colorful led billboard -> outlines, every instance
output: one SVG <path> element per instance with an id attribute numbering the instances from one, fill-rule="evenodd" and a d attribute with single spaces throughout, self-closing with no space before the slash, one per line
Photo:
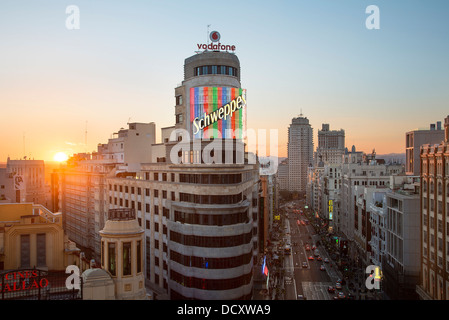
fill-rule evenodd
<path id="1" fill-rule="evenodd" d="M 192 124 L 192 131 L 195 139 L 210 138 L 244 139 L 246 128 L 246 89 L 227 87 L 195 87 L 190 89 L 190 120 Z"/>

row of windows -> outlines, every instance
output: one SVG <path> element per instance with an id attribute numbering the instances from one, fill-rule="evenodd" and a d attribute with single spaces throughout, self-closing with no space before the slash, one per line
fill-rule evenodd
<path id="1" fill-rule="evenodd" d="M 180 174 L 179 177 L 180 182 L 184 183 L 205 184 L 236 184 L 242 182 L 242 174 Z"/>
<path id="2" fill-rule="evenodd" d="M 241 212 L 229 214 L 206 214 L 188 213 L 177 211 L 175 211 L 174 216 L 176 222 L 191 224 L 206 225 L 211 225 L 220 226 L 237 224 L 242 223 L 249 223 L 248 211 Z"/>
<path id="3" fill-rule="evenodd" d="M 107 253 L 108 252 L 107 269 L 113 277 L 117 275 L 117 257 L 117 252 L 115 243 L 108 243 L 106 247 L 106 242 L 102 242 L 101 259 L 102 265 L 105 265 L 105 256 L 104 254 L 107 249 Z M 122 245 L 122 256 L 123 276 L 131 275 L 132 271 L 132 260 L 131 242 L 123 242 Z M 137 273 L 140 273 L 142 270 L 142 252 L 141 241 L 137 241 L 137 245 L 136 256 L 134 259 L 135 263 L 136 261 Z"/>
<path id="4" fill-rule="evenodd" d="M 212 248 L 223 248 L 244 245 L 250 243 L 252 239 L 253 235 L 251 231 L 246 234 L 231 236 L 218 237 L 208 236 L 186 235 L 174 231 L 170 231 L 170 241 L 171 241 L 187 246 L 207 247 Z"/>
<path id="5" fill-rule="evenodd" d="M 242 193 L 237 194 L 233 195 L 203 195 L 184 193 L 180 193 L 180 201 L 201 204 L 234 204 L 238 203 L 242 201 Z"/>
<path id="6" fill-rule="evenodd" d="M 200 268 L 209 269 L 224 269 L 233 268 L 249 264 L 252 258 L 252 252 L 238 256 L 234 257 L 218 258 L 202 257 L 190 256 L 183 255 L 175 251 L 170 251 L 170 259 L 175 262 L 179 263 L 185 266 Z"/>
<path id="7" fill-rule="evenodd" d="M 216 74 L 228 75 L 237 77 L 237 68 L 229 66 L 217 65 L 206 65 L 208 66 L 203 66 L 195 67 L 194 70 L 194 76 Z"/>
<path id="8" fill-rule="evenodd" d="M 238 288 L 250 284 L 252 280 L 252 270 L 247 274 L 238 277 L 227 279 L 208 279 L 192 277 L 183 275 L 171 269 L 170 274 L 170 279 L 186 287 L 199 289 L 206 290 L 228 290 Z"/>

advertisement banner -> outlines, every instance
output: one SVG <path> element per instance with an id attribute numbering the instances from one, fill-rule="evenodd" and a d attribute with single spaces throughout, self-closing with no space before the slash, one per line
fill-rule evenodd
<path id="1" fill-rule="evenodd" d="M 192 124 L 193 135 L 195 139 L 210 138 L 244 139 L 246 128 L 246 89 L 227 87 L 195 87 L 190 89 L 190 120 Z"/>

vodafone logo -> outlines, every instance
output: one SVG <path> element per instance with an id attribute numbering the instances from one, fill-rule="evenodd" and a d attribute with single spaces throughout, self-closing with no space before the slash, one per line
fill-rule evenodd
<path id="1" fill-rule="evenodd" d="M 212 31 L 209 36 L 210 40 L 213 42 L 218 42 L 220 39 L 220 33 L 217 31 Z"/>
<path id="2" fill-rule="evenodd" d="M 204 49 L 202 50 L 223 51 L 235 51 L 235 45 L 226 45 L 222 44 L 219 42 L 221 37 L 220 33 L 217 31 L 212 31 L 209 35 L 209 37 L 212 42 L 213 43 L 205 44 L 197 44 L 199 50 Z"/>

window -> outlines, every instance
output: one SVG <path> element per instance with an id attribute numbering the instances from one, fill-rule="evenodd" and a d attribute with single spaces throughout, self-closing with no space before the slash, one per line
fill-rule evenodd
<path id="1" fill-rule="evenodd" d="M 37 257 L 37 265 L 38 267 L 42 267 L 46 266 L 46 234 L 38 234 L 36 235 Z"/>
<path id="2" fill-rule="evenodd" d="M 108 243 L 108 269 L 112 276 L 116 276 L 116 254 L 115 243 Z"/>
<path id="3" fill-rule="evenodd" d="M 124 242 L 123 245 L 123 274 L 124 276 L 129 275 L 131 275 L 131 265 L 132 267 L 131 260 L 131 242 Z"/>
<path id="4" fill-rule="evenodd" d="M 26 267 L 30 267 L 30 235 L 21 235 L 20 237 L 21 253 L 20 251 L 21 262 L 20 264 L 22 268 Z"/>
<path id="5" fill-rule="evenodd" d="M 141 240 L 137 241 L 137 253 L 136 251 L 137 257 L 136 261 L 137 265 L 137 273 L 140 273 L 142 270 L 142 251 Z"/>

